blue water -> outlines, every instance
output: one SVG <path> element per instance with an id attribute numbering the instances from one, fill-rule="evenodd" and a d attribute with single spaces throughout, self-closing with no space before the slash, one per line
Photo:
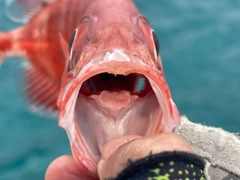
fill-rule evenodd
<path id="1" fill-rule="evenodd" d="M 240 1 L 235 0 L 229 1 L 208 0 L 196 1 L 185 0 L 177 1 L 170 0 L 166 1 L 154 0 L 150 1 L 136 0 L 137 4 L 142 13 L 149 19 L 159 38 L 161 46 L 160 51 L 166 75 L 174 100 L 178 107 L 181 113 L 187 115 L 192 121 L 202 123 L 206 125 L 216 126 L 232 132 L 240 132 Z M 40 180 L 44 179 L 44 173 L 49 163 L 55 158 L 62 154 L 70 154 L 69 144 L 64 130 L 58 127 L 57 121 L 39 116 L 26 109 L 21 98 L 11 70 L 11 60 L 4 63 L 0 69 L 0 162 L 0 180 Z M 10 22 L 5 16 L 3 12 L 4 2 L 0 0 L 0 31 L 7 31 L 19 25 Z"/>

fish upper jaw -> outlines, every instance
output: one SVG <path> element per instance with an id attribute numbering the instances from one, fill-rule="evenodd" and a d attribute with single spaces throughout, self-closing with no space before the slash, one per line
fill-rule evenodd
<path id="1" fill-rule="evenodd" d="M 80 70 L 76 77 L 75 77 L 65 85 L 63 90 L 59 99 L 60 105 L 60 110 L 59 125 L 65 129 L 70 140 L 73 153 L 79 162 L 84 167 L 96 177 L 97 165 L 100 159 L 102 149 L 105 144 L 111 140 L 123 136 L 136 135 L 145 137 L 164 132 L 172 132 L 175 127 L 179 125 L 179 114 L 177 109 L 171 98 L 170 93 L 163 74 L 157 69 L 137 58 L 126 54 L 122 49 L 116 49 L 111 52 L 107 52 L 93 58 L 84 66 Z"/>

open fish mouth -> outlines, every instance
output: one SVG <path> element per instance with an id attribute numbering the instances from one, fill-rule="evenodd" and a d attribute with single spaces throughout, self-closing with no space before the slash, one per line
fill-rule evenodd
<path id="1" fill-rule="evenodd" d="M 75 153 L 82 158 L 85 157 L 85 164 L 96 164 L 100 159 L 103 146 L 109 141 L 122 136 L 135 135 L 146 137 L 159 133 L 172 131 L 178 123 L 174 118 L 178 118 L 178 112 L 173 112 L 170 106 L 175 106 L 173 102 L 168 97 L 169 93 L 166 93 L 168 89 L 164 76 L 158 70 L 154 70 L 148 65 L 143 63 L 139 63 L 139 61 L 129 56 L 130 61 L 126 61 L 126 55 L 121 51 L 117 51 L 105 62 L 98 63 L 97 67 L 94 62 L 89 66 L 81 69 L 77 77 L 69 83 L 68 87 L 65 91 L 65 111 L 60 116 L 60 126 L 66 129 L 69 137 L 74 146 Z"/>
<path id="2" fill-rule="evenodd" d="M 101 73 L 86 80 L 83 84 L 79 92 L 75 110 L 75 122 L 77 125 L 79 132 L 83 137 L 85 142 L 93 152 L 93 155 L 99 155 L 105 143 L 115 138 L 126 135 L 132 135 L 149 136 L 159 131 L 158 129 L 160 126 L 158 120 L 162 114 L 161 108 L 153 91 L 147 79 L 142 75 L 133 73 L 125 76 L 123 75 L 116 75 L 105 73 Z"/>

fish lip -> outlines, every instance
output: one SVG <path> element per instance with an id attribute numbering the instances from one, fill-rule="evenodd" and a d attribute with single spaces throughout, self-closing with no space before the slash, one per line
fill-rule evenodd
<path id="1" fill-rule="evenodd" d="M 113 60 L 112 61 L 101 63 L 96 66 L 92 65 L 92 66 L 86 68 L 76 76 L 76 78 L 69 82 L 66 86 L 67 87 L 64 92 L 62 92 L 61 106 L 60 107 L 61 110 L 59 118 L 59 126 L 63 127 L 66 131 L 70 140 L 72 150 L 80 164 L 88 171 L 94 174 L 97 172 L 97 163 L 86 149 L 86 146 L 81 139 L 80 135 L 76 131 L 75 123 L 73 121 L 73 116 L 76 103 L 76 98 L 74 98 L 79 91 L 81 86 L 84 81 L 88 79 L 97 74 L 106 72 L 114 74 L 121 74 L 126 75 L 132 73 L 137 73 L 142 74 L 149 79 L 152 86 L 155 86 L 161 94 L 162 100 L 160 104 L 161 108 L 165 108 L 163 115 L 166 122 L 162 124 L 164 124 L 166 132 L 171 132 L 179 123 L 179 114 L 177 109 L 175 105 L 171 99 L 171 96 L 163 74 L 159 70 L 155 69 L 146 64 L 142 63 L 138 59 L 136 62 L 124 61 L 121 62 Z M 169 121 L 174 121 L 171 125 L 167 125 Z"/>

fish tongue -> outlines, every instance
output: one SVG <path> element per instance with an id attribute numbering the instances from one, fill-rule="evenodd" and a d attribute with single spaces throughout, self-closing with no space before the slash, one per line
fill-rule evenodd
<path id="1" fill-rule="evenodd" d="M 105 112 L 109 114 L 114 120 L 117 120 L 119 116 L 130 104 L 138 98 L 137 96 L 133 96 L 127 91 L 124 90 L 120 91 L 102 91 L 100 95 L 95 95 L 91 97 L 94 99 L 103 109 L 104 107 Z"/>

